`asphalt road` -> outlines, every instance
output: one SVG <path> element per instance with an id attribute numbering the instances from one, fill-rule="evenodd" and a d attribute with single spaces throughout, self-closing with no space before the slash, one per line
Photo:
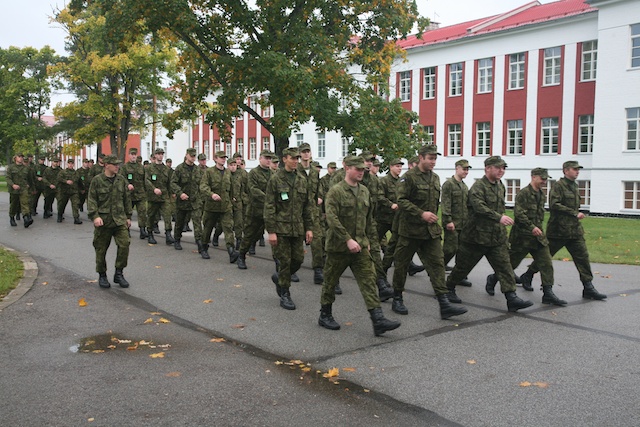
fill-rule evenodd
<path id="1" fill-rule="evenodd" d="M 138 239 L 135 221 L 129 266 L 124 272 L 132 287 L 102 290 L 97 287 L 90 221 L 74 227 L 69 211 L 63 224 L 38 216 L 30 229 L 8 226 L 8 194 L 0 194 L 0 243 L 34 258 L 40 270 L 31 290 L 0 313 L 0 399 L 4 403 L 0 419 L 4 425 L 112 425 L 123 422 L 145 425 L 354 425 L 577 426 L 640 426 L 640 367 L 639 266 L 594 265 L 596 288 L 610 297 L 605 301 L 583 301 L 575 267 L 569 262 L 556 262 L 556 294 L 570 303 L 564 309 L 540 304 L 539 278 L 534 281 L 535 292 L 517 291 L 536 305 L 517 314 L 507 313 L 504 297 L 485 294 L 483 281 L 491 269 L 484 261 L 468 276 L 475 286 L 457 291 L 470 312 L 448 321 L 441 320 L 426 273 L 408 278 L 405 299 L 410 315 L 398 316 L 384 303 L 386 316 L 403 321 L 402 327 L 381 337 L 374 337 L 364 303 L 349 271 L 340 281 L 345 293 L 334 304 L 334 315 L 343 329 L 331 332 L 318 326 L 320 287 L 313 284 L 309 253 L 291 293 L 298 310 L 281 310 L 270 276 L 274 269 L 270 249 L 257 247 L 257 256 L 246 259 L 250 269 L 242 272 L 229 263 L 224 249 L 211 250 L 212 260 L 202 260 L 195 251 L 192 232 L 182 237 L 185 250 L 178 252 L 159 238 L 157 247 Z M 340 368 L 334 382 L 321 376 L 333 368 Z M 116 248 L 111 248 L 109 266 L 113 265 Z M 81 297 L 88 305 L 79 307 Z"/>

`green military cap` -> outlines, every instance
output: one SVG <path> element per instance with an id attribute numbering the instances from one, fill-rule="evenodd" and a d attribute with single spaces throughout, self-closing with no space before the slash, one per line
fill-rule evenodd
<path id="1" fill-rule="evenodd" d="M 98 158 L 103 159 L 104 159 L 106 155 L 104 153 L 100 153 L 98 156 Z M 59 159 L 58 161 L 60 161 Z"/>
<path id="2" fill-rule="evenodd" d="M 232 158 L 235 159 L 239 157 L 243 158 L 244 157 L 242 153 L 238 152 L 237 152 L 233 154 Z"/>
<path id="3" fill-rule="evenodd" d="M 298 148 L 300 152 L 306 151 L 310 151 L 311 149 L 311 147 L 309 143 L 304 142 L 300 144 Z"/>
<path id="4" fill-rule="evenodd" d="M 136 154 L 138 153 L 138 149 L 134 147 L 129 149 L 129 154 Z"/>
<path id="5" fill-rule="evenodd" d="M 215 157 L 218 158 L 228 158 L 228 157 L 225 151 L 221 150 L 219 150 L 215 152 Z"/>
<path id="6" fill-rule="evenodd" d="M 408 161 L 410 163 L 414 164 L 419 162 L 419 160 L 417 156 L 415 156 L 411 157 Z"/>
<path id="7" fill-rule="evenodd" d="M 275 164 L 279 163 L 280 162 L 279 158 L 274 156 L 273 158 L 272 156 L 271 162 Z"/>
<path id="8" fill-rule="evenodd" d="M 104 163 L 107 164 L 112 164 L 116 165 L 121 163 L 121 160 L 116 157 L 117 156 L 111 155 L 106 155 L 103 160 Z"/>
<path id="9" fill-rule="evenodd" d="M 75 161 L 75 159 L 73 158 L 68 158 L 67 163 L 74 163 Z"/>
<path id="10" fill-rule="evenodd" d="M 563 169 L 571 168 L 574 169 L 582 169 L 583 167 L 579 165 L 580 164 L 576 161 L 567 161 L 563 163 Z"/>
<path id="11" fill-rule="evenodd" d="M 300 157 L 300 152 L 298 147 L 289 147 L 284 149 L 282 155 L 284 156 L 282 157 L 289 155 L 287 156 L 296 157 Z"/>
<path id="12" fill-rule="evenodd" d="M 364 162 L 364 159 L 360 156 L 355 156 L 352 155 L 345 157 L 343 161 L 345 166 L 346 167 L 355 167 L 360 169 L 364 169 L 366 166 Z"/>
<path id="13" fill-rule="evenodd" d="M 367 150 L 360 152 L 360 157 L 367 161 L 372 161 L 376 157 L 371 151 Z"/>
<path id="14" fill-rule="evenodd" d="M 235 157 L 231 157 L 233 158 L 228 158 L 227 162 L 227 166 L 228 165 L 236 164 L 237 166 L 237 162 Z"/>
<path id="15" fill-rule="evenodd" d="M 161 148 L 156 148 L 154 152 L 154 154 L 164 154 L 164 150 Z"/>
<path id="16" fill-rule="evenodd" d="M 404 162 L 399 158 L 394 158 L 396 159 L 392 159 L 389 163 L 390 166 L 399 165 L 397 164 L 404 165 Z"/>
<path id="17" fill-rule="evenodd" d="M 320 163 L 316 161 L 314 161 L 311 163 L 314 167 L 322 169 L 322 167 Z"/>
<path id="18" fill-rule="evenodd" d="M 206 160 L 207 158 L 205 154 L 204 153 L 200 153 L 198 156 L 198 160 Z"/>
<path id="19" fill-rule="evenodd" d="M 551 178 L 548 173 L 548 170 L 544 168 L 538 167 L 536 168 L 534 168 L 531 172 L 531 176 L 539 176 L 543 179 L 549 179 Z"/>
<path id="20" fill-rule="evenodd" d="M 491 156 L 484 160 L 484 165 L 487 166 L 507 167 L 507 165 L 505 161 L 499 156 Z"/>
<path id="21" fill-rule="evenodd" d="M 33 158 L 34 156 L 34 155 L 30 153 L 28 154 L 27 155 L 28 158 Z"/>
<path id="22" fill-rule="evenodd" d="M 329 162 L 327 166 L 327 168 L 337 168 L 337 166 L 336 162 Z"/>
<path id="23" fill-rule="evenodd" d="M 195 156 L 197 153 L 196 149 L 194 148 L 189 148 L 186 150 L 186 154 L 191 156 Z"/>
<path id="24" fill-rule="evenodd" d="M 82 162 L 84 163 L 88 163 L 89 161 L 89 159 L 85 158 L 83 158 Z"/>
<path id="25" fill-rule="evenodd" d="M 472 168 L 469 164 L 469 162 L 465 159 L 460 159 L 462 160 L 458 160 L 455 164 L 456 168 L 457 166 L 461 166 L 463 168 L 467 168 L 471 169 Z"/>
<path id="26" fill-rule="evenodd" d="M 24 154 L 22 153 L 17 153 L 16 152 L 15 157 L 24 157 Z"/>
<path id="27" fill-rule="evenodd" d="M 166 159 L 166 163 L 172 163 L 172 159 L 171 158 L 167 158 L 169 159 Z"/>
<path id="28" fill-rule="evenodd" d="M 374 158 L 373 161 L 373 165 L 375 166 L 379 166 L 381 165 L 380 161 L 376 158 Z"/>
<path id="29" fill-rule="evenodd" d="M 59 158 L 55 157 L 50 161 L 55 162 L 59 162 L 62 160 Z"/>
<path id="30" fill-rule="evenodd" d="M 274 157 L 274 153 L 272 152 L 268 149 L 264 149 L 260 152 L 260 156 L 265 157 L 270 157 L 268 158 Z"/>
<path id="31" fill-rule="evenodd" d="M 442 154 L 437 151 L 437 146 L 434 144 L 425 144 L 418 150 L 418 154 L 424 156 L 424 155 L 433 154 L 440 155 Z"/>

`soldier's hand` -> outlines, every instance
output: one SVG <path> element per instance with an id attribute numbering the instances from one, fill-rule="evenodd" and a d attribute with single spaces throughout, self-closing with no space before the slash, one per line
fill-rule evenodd
<path id="1" fill-rule="evenodd" d="M 446 226 L 445 226 L 448 231 L 455 231 L 455 224 L 452 222 L 448 223 L 447 222 Z"/>
<path id="2" fill-rule="evenodd" d="M 51 184 L 50 187 L 50 189 L 54 189 L 57 187 L 55 185 Z"/>
<path id="3" fill-rule="evenodd" d="M 221 199 L 220 195 L 216 194 L 218 193 L 213 193 L 211 197 L 214 201 L 220 201 Z"/>
<path id="4" fill-rule="evenodd" d="M 580 220 L 584 219 L 587 216 L 584 213 L 580 212 L 577 214 L 577 218 Z"/>
<path id="5" fill-rule="evenodd" d="M 162 195 L 162 191 L 158 188 L 155 188 L 154 190 L 154 194 L 158 195 Z"/>
<path id="6" fill-rule="evenodd" d="M 275 247 L 278 243 L 277 238 L 277 234 L 275 233 L 269 233 L 268 236 L 268 240 L 270 245 Z"/>
<path id="7" fill-rule="evenodd" d="M 127 219 L 126 222 L 128 230 L 131 226 L 131 219 Z"/>
<path id="8" fill-rule="evenodd" d="M 128 189 L 129 191 L 133 191 L 134 190 L 134 186 L 132 184 L 128 184 Z"/>
<path id="9" fill-rule="evenodd" d="M 19 190 L 20 188 L 20 186 L 16 184 L 13 184 L 12 187 L 14 190 Z"/>
<path id="10" fill-rule="evenodd" d="M 68 180 L 66 181 L 67 185 L 72 185 L 73 183 L 73 181 L 72 180 Z"/>
<path id="11" fill-rule="evenodd" d="M 96 217 L 93 221 L 95 227 L 100 227 L 104 225 L 103 221 L 101 217 Z"/>
<path id="12" fill-rule="evenodd" d="M 438 216 L 431 212 L 427 211 L 426 211 L 422 213 L 422 218 L 425 222 L 430 223 L 436 223 L 438 219 Z"/>
<path id="13" fill-rule="evenodd" d="M 500 219 L 500 224 L 504 225 L 505 226 L 513 225 L 514 224 L 514 220 L 508 216 L 504 215 L 502 215 L 502 217 Z"/>
<path id="14" fill-rule="evenodd" d="M 349 239 L 346 243 L 348 248 L 351 253 L 357 253 L 361 252 L 361 247 L 358 243 L 358 242 L 353 239 Z"/>
<path id="15" fill-rule="evenodd" d="M 189 198 L 189 197 L 186 193 L 183 193 L 180 195 L 180 199 L 184 201 L 184 200 L 188 200 Z"/>
<path id="16" fill-rule="evenodd" d="M 313 239 L 313 232 L 311 230 L 307 230 L 309 231 L 306 231 L 306 244 L 310 245 Z"/>
<path id="17" fill-rule="evenodd" d="M 399 207 L 397 203 L 393 203 L 391 206 L 391 210 L 395 210 L 394 211 L 398 209 L 398 207 Z"/>
<path id="18" fill-rule="evenodd" d="M 323 199 L 322 198 L 318 198 L 317 201 L 317 205 L 321 205 L 323 203 Z"/>
<path id="19" fill-rule="evenodd" d="M 534 227 L 533 231 L 532 229 L 532 234 L 537 237 L 543 235 L 543 233 L 541 229 L 537 227 Z"/>

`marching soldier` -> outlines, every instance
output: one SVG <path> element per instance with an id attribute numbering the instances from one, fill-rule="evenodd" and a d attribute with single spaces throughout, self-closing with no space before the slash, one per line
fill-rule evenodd
<path id="1" fill-rule="evenodd" d="M 58 175 L 61 171 L 59 158 L 53 158 L 51 167 L 50 167 L 45 170 L 43 177 L 43 182 L 45 187 L 44 213 L 43 218 L 48 218 L 52 216 L 53 203 L 56 196 L 58 180 Z"/>
<path id="2" fill-rule="evenodd" d="M 10 204 L 9 213 L 11 226 L 17 226 L 15 219 L 16 214 L 22 213 L 25 228 L 28 228 L 33 222 L 31 215 L 31 209 L 29 205 L 29 201 L 30 189 L 33 185 L 30 174 L 30 170 L 24 163 L 24 156 L 21 152 L 14 156 L 14 163 L 8 166 L 6 172 L 6 179 L 8 191 L 10 195 Z"/>
<path id="3" fill-rule="evenodd" d="M 236 159 L 228 159 L 227 166 L 231 173 L 231 181 L 232 185 L 231 190 L 231 194 L 233 225 L 233 229 L 235 236 L 235 249 L 238 250 L 244 233 L 244 200 L 246 192 L 244 186 L 245 181 L 236 161 Z"/>
<path id="4" fill-rule="evenodd" d="M 145 178 L 145 170 L 143 165 L 138 162 L 137 148 L 130 148 L 129 153 L 129 161 L 120 166 L 119 173 L 127 180 L 127 188 L 129 192 L 132 205 L 137 211 L 139 232 L 140 239 L 154 239 L 152 233 L 150 238 L 147 229 L 149 226 L 147 220 L 147 194 Z"/>
<path id="5" fill-rule="evenodd" d="M 84 208 L 84 204 L 86 200 L 90 184 L 89 179 L 90 168 L 90 164 L 88 159 L 84 158 L 82 161 L 82 167 L 77 170 L 78 177 L 79 191 L 79 211 L 83 212 Z"/>
<path id="6" fill-rule="evenodd" d="M 46 192 L 45 185 L 43 181 L 43 177 L 45 172 L 48 167 L 45 165 L 45 161 L 44 157 L 38 158 L 38 163 L 35 167 L 35 175 L 33 192 L 31 200 L 31 209 L 32 215 L 37 215 L 37 207 L 41 195 Z"/>
<path id="7" fill-rule="evenodd" d="M 163 162 L 164 150 L 158 147 L 155 151 L 154 162 L 149 164 L 145 170 L 145 180 L 147 193 L 148 207 L 148 227 L 147 231 L 148 235 L 148 241 L 151 245 L 157 243 L 153 235 L 153 224 L 157 223 L 161 214 L 164 223 L 166 240 L 166 245 L 172 245 L 175 241 L 171 235 L 172 229 L 171 215 L 169 202 L 170 194 L 170 189 L 171 169 L 166 166 Z"/>
<path id="8" fill-rule="evenodd" d="M 174 246 L 176 250 L 182 250 L 181 241 L 182 233 L 185 225 L 192 219 L 194 227 L 194 237 L 200 253 L 202 250 L 202 203 L 200 199 L 200 192 L 199 188 L 204 172 L 195 164 L 196 158 L 196 148 L 188 148 L 186 151 L 185 160 L 182 164 L 178 165 L 172 175 L 171 182 L 171 192 L 176 195 L 176 214 L 175 241 Z"/>
<path id="9" fill-rule="evenodd" d="M 71 200 L 72 212 L 74 219 L 74 225 L 82 224 L 82 222 L 79 218 L 79 177 L 73 163 L 76 161 L 72 158 L 67 159 L 67 168 L 63 170 L 58 174 L 57 196 L 58 201 L 57 208 L 57 223 L 61 223 L 64 219 L 63 215 L 67 204 Z"/>

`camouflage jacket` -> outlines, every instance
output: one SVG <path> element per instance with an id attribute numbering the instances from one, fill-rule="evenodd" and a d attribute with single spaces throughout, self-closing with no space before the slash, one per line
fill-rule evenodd
<path id="1" fill-rule="evenodd" d="M 169 201 L 170 195 L 170 182 L 172 170 L 163 163 L 159 164 L 153 163 L 148 165 L 145 171 L 145 180 L 147 195 L 147 200 L 150 202 L 162 202 Z M 161 194 L 157 196 L 154 191 L 156 188 L 161 190 Z"/>
<path id="2" fill-rule="evenodd" d="M 77 171 L 74 169 L 67 168 L 60 171 L 57 181 L 56 185 L 59 192 L 63 194 L 70 194 L 79 193 L 79 183 L 78 185 L 79 177 Z M 71 181 L 72 183 L 68 185 L 67 181 Z"/>
<path id="3" fill-rule="evenodd" d="M 468 198 L 468 219 L 461 235 L 461 240 L 479 245 L 488 246 L 498 246 L 507 243 L 507 236 L 506 227 L 500 224 L 500 220 L 505 211 L 505 188 L 501 181 L 492 184 L 484 175 L 483 178 L 478 180 L 474 183 L 469 191 Z"/>
<path id="4" fill-rule="evenodd" d="M 332 186 L 329 190 L 326 197 L 326 215 L 327 227 L 325 248 L 327 252 L 350 253 L 346 243 L 350 239 L 354 239 L 362 248 L 367 248 L 378 238 L 373 218 L 374 212 L 369 191 L 363 184 L 358 184 L 357 196 L 345 180 Z"/>
<path id="5" fill-rule="evenodd" d="M 562 239 L 574 239 L 579 238 L 585 234 L 582 225 L 577 217 L 580 205 L 580 196 L 578 186 L 576 182 L 565 178 L 561 178 L 551 187 L 549 198 L 549 203 L 550 215 L 547 232 L 548 237 Z"/>
<path id="6" fill-rule="evenodd" d="M 55 192 L 57 188 L 58 184 L 58 174 L 63 170 L 59 167 L 54 168 L 49 166 L 45 171 L 43 175 L 43 182 L 45 186 L 45 191 L 50 192 Z M 56 186 L 56 189 L 50 189 L 50 185 Z"/>
<path id="7" fill-rule="evenodd" d="M 6 179 L 8 192 L 11 194 L 21 194 L 28 191 L 33 185 L 31 181 L 31 174 L 28 166 L 21 164 L 11 163 L 6 169 Z M 21 189 L 15 190 L 11 187 L 14 185 L 19 185 Z"/>
<path id="8" fill-rule="evenodd" d="M 104 171 L 104 165 L 99 165 L 101 164 L 97 163 L 95 164 L 89 168 L 89 174 L 88 172 L 89 180 L 89 184 L 93 178 L 103 173 Z"/>
<path id="9" fill-rule="evenodd" d="M 462 230 L 468 216 L 467 211 L 468 187 L 463 181 L 459 181 L 453 176 L 446 180 L 441 189 L 441 201 L 442 225 L 443 227 L 452 222 L 454 223 L 456 230 Z"/>
<path id="10" fill-rule="evenodd" d="M 190 166 L 185 163 L 180 163 L 173 172 L 171 178 L 171 193 L 176 195 L 176 208 L 179 210 L 194 210 L 200 208 L 202 201 L 200 195 L 200 185 L 205 172 L 195 164 Z M 190 197 L 186 200 L 180 199 L 182 194 L 186 194 Z"/>
<path id="11" fill-rule="evenodd" d="M 91 168 L 87 168 L 79 167 L 81 168 L 77 169 L 78 181 L 79 189 L 82 191 L 88 191 L 90 183 L 89 177 L 90 169 Z"/>
<path id="12" fill-rule="evenodd" d="M 262 218 L 264 209 L 265 195 L 267 184 L 272 174 L 271 170 L 268 168 L 262 168 L 261 166 L 257 166 L 248 173 L 248 182 L 249 204 L 247 210 L 247 215 L 250 217 L 255 217 Z"/>
<path id="13" fill-rule="evenodd" d="M 232 205 L 234 209 L 243 209 L 245 198 L 246 200 L 245 181 L 246 172 L 243 174 L 239 168 L 236 171 L 231 173 L 231 197 Z"/>
<path id="14" fill-rule="evenodd" d="M 92 221 L 98 217 L 102 218 L 104 225 L 108 227 L 125 225 L 127 219 L 131 219 L 132 213 L 132 206 L 126 179 L 120 175 L 116 174 L 113 178 L 109 178 L 104 174 L 100 174 L 92 179 L 87 200 L 88 212 L 88 216 Z"/>
<path id="15" fill-rule="evenodd" d="M 242 168 L 238 167 L 236 173 L 238 173 L 241 179 L 241 189 L 242 193 L 241 194 L 242 204 L 246 207 L 249 203 L 250 196 L 248 192 L 248 172 Z M 235 196 L 237 200 L 237 196 Z"/>
<path id="16" fill-rule="evenodd" d="M 333 187 L 335 185 L 340 183 L 345 180 L 346 172 L 345 168 L 341 168 L 337 170 L 331 175 L 329 187 Z"/>
<path id="17" fill-rule="evenodd" d="M 545 195 L 541 190 L 536 191 L 530 184 L 517 194 L 515 201 L 514 213 L 515 223 L 512 227 L 509 237 L 509 241 L 512 246 L 521 246 L 527 248 L 536 248 L 541 244 L 545 246 L 548 245 L 548 241 L 544 234 L 541 236 L 535 236 L 531 233 L 536 226 L 541 230 L 543 230 Z"/>
<path id="18" fill-rule="evenodd" d="M 392 224 L 397 211 L 392 210 L 391 207 L 393 204 L 397 204 L 397 185 L 399 181 L 399 177 L 394 177 L 390 173 L 379 180 L 379 190 L 377 210 L 377 222 L 389 224 Z"/>
<path id="19" fill-rule="evenodd" d="M 136 162 L 128 162 L 121 165 L 119 172 L 127 181 L 127 184 L 133 185 L 134 189 L 130 193 L 132 201 L 146 200 L 147 196 L 145 176 L 145 170 L 143 165 Z"/>
<path id="20" fill-rule="evenodd" d="M 308 170 L 304 168 L 301 163 L 298 163 L 298 170 L 303 176 L 306 179 L 313 203 L 312 208 L 313 222 L 314 226 L 313 228 L 314 236 L 318 237 L 322 236 L 323 231 L 320 223 L 321 209 L 317 202 L 318 193 L 319 173 L 312 165 Z"/>
<path id="21" fill-rule="evenodd" d="M 314 200 L 307 182 L 307 176 L 299 170 L 288 172 L 282 167 L 269 179 L 265 193 L 264 213 L 263 214 L 266 232 L 291 237 L 305 236 L 306 231 L 311 230 L 313 225 L 313 212 Z"/>
<path id="22" fill-rule="evenodd" d="M 35 179 L 34 183 L 36 188 L 40 191 L 44 190 L 45 186 L 45 185 L 42 179 L 44 176 L 45 171 L 49 168 L 47 166 L 43 164 L 42 165 L 38 163 L 38 164 L 35 165 Z"/>
<path id="23" fill-rule="evenodd" d="M 229 169 L 225 168 L 223 172 L 215 166 L 207 169 L 202 178 L 200 185 L 200 194 L 204 201 L 204 211 L 211 212 L 226 212 L 232 209 L 230 196 L 231 188 L 231 173 Z M 216 201 L 211 198 L 214 193 L 220 196 L 222 200 Z"/>
<path id="24" fill-rule="evenodd" d="M 422 217 L 422 213 L 428 211 L 437 215 L 440 197 L 440 183 L 439 176 L 432 171 L 422 172 L 418 167 L 414 167 L 405 173 L 399 180 L 397 187 L 397 195 L 399 207 L 398 231 L 400 236 L 423 240 L 440 238 L 442 233 L 442 229 L 438 223 L 427 223 Z"/>

